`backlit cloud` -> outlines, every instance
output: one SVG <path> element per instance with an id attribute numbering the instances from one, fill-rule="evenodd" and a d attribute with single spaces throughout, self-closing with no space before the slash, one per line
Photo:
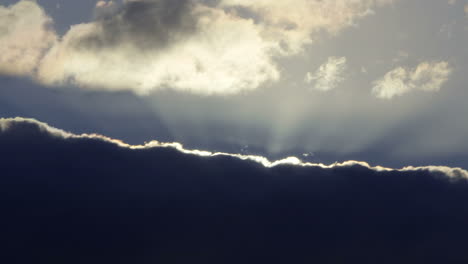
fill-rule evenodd
<path id="1" fill-rule="evenodd" d="M 105 8 L 110 7 L 116 4 L 112 1 L 101 1 L 103 0 L 99 1 L 96 3 L 96 7 L 101 8 Z"/>
<path id="2" fill-rule="evenodd" d="M 332 34 L 336 34 L 345 28 L 354 25 L 358 19 L 366 16 L 372 14 L 372 8 L 383 4 L 387 4 L 393 2 L 393 0 L 356 0 L 352 1 L 342 0 L 316 1 L 302 0 L 288 0 L 282 1 L 260 0 L 256 1 L 244 0 L 222 0 L 221 5 L 228 8 L 242 8 L 247 10 L 254 15 L 263 31 L 264 38 L 273 39 L 282 44 L 282 51 L 286 53 L 299 53 L 305 44 L 311 44 L 319 31 L 324 31 Z"/>
<path id="3" fill-rule="evenodd" d="M 33 120 L 10 120 L 0 119 L 0 157 L 2 164 L 0 182 L 0 206 L 2 210 L 1 239 L 10 242 L 3 247 L 2 258 L 11 263 L 78 263 L 98 259 L 90 263 L 158 263 L 170 259 L 177 263 L 242 263 L 253 256 L 262 263 L 341 263 L 362 263 L 362 256 L 366 256 L 367 263 L 378 263 L 383 257 L 394 263 L 443 263 L 450 255 L 450 263 L 464 263 L 466 259 L 465 246 L 468 242 L 468 209 L 468 183 L 465 169 L 441 167 L 408 168 L 396 170 L 370 166 L 366 163 L 348 162 L 328 166 L 317 164 L 305 164 L 294 158 L 263 166 L 258 161 L 235 155 L 184 152 L 171 146 L 128 146 L 97 135 L 76 135 L 49 130 L 48 126 Z"/>
<path id="4" fill-rule="evenodd" d="M 192 0 L 139 0 L 123 2 L 118 8 L 114 1 L 97 1 L 96 21 L 75 25 L 56 43 L 54 33 L 44 27 L 33 31 L 39 35 L 32 40 L 22 41 L 22 36 L 33 28 L 13 27 L 9 29 L 11 33 L 3 37 L 10 47 L 21 41 L 22 45 L 33 46 L 34 55 L 28 57 L 27 66 L 14 65 L 22 74 L 29 73 L 43 84 L 54 86 L 71 84 L 89 89 L 120 90 L 130 90 L 140 94 L 146 94 L 156 90 L 169 88 L 201 94 L 229 94 L 259 88 L 262 84 L 280 79 L 280 72 L 274 59 L 300 53 L 305 45 L 311 44 L 321 31 L 334 35 L 355 24 L 357 20 L 371 14 L 373 8 L 392 1 L 375 0 L 291 1 L 259 1 L 225 0 L 217 2 Z M 33 13 L 44 21 L 50 21 L 35 2 L 24 0 L 6 10 L 16 10 L 23 6 L 26 11 L 16 16 L 17 23 L 22 25 L 28 22 L 29 14 Z M 6 68 L 7 62 L 12 59 L 2 54 L 0 67 Z M 6 20 L 9 16 L 3 12 L 0 19 Z M 13 60 L 17 65 L 22 60 Z"/>
<path id="5" fill-rule="evenodd" d="M 78 86 L 111 90 L 132 90 L 140 94 L 167 87 L 201 94 L 230 93 L 257 88 L 262 83 L 268 80 L 277 80 L 279 73 L 270 56 L 275 43 L 263 41 L 251 20 L 239 19 L 220 10 L 200 5 L 192 5 L 160 8 L 161 2 L 130 2 L 114 16 L 94 23 L 77 25 L 65 35 L 62 42 L 52 48 L 42 62 L 38 76 L 42 82 L 51 85 L 62 85 L 70 82 Z M 162 14 L 172 7 L 173 14 L 166 17 Z"/>
<path id="6" fill-rule="evenodd" d="M 424 62 L 418 65 L 417 67 L 412 69 L 400 67 L 396 68 L 389 72 L 381 79 L 374 82 L 374 86 L 371 92 L 377 97 L 383 99 L 391 99 L 396 96 L 401 96 L 413 90 L 420 90 L 428 92 L 436 92 L 440 90 L 443 85 L 448 79 L 452 71 L 452 69 L 447 62 Z"/>
<path id="7" fill-rule="evenodd" d="M 328 91 L 336 88 L 345 78 L 341 75 L 346 71 L 346 61 L 347 61 L 345 57 L 330 57 L 327 62 L 320 66 L 315 73 L 308 72 L 305 78 L 306 83 L 314 83 L 314 89 L 321 91 Z"/>
<path id="8" fill-rule="evenodd" d="M 52 21 L 36 3 L 31 1 L 21 1 L 15 5 L 8 7 L 4 7 L 0 5 L 0 74 L 13 75 L 33 75 L 39 62 L 47 49 L 51 47 L 57 39 L 55 33 L 52 29 Z"/>

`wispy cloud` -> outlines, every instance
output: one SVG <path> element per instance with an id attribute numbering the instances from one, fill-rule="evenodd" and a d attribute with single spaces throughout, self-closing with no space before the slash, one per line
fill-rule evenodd
<path id="1" fill-rule="evenodd" d="M 383 78 L 374 82 L 374 86 L 371 92 L 377 97 L 383 99 L 391 99 L 397 96 L 401 96 L 414 90 L 419 90 L 429 92 L 435 92 L 439 91 L 445 82 L 449 79 L 452 69 L 447 62 L 441 61 L 443 62 L 423 62 L 413 69 L 400 67 L 396 68 L 385 74 Z"/>
<path id="2" fill-rule="evenodd" d="M 308 72 L 305 78 L 305 82 L 309 84 L 313 83 L 314 90 L 324 91 L 328 91 L 334 89 L 344 80 L 343 73 L 345 72 L 347 59 L 344 57 L 329 57 L 327 62 L 323 64 L 317 69 L 315 73 Z"/>

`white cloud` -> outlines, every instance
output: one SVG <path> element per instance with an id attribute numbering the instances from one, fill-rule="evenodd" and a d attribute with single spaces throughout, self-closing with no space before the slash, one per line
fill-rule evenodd
<path id="1" fill-rule="evenodd" d="M 407 70 L 401 67 L 399 67 L 389 72 L 381 79 L 375 82 L 374 83 L 374 87 L 372 91 L 375 96 L 379 98 L 386 99 L 390 99 L 396 96 L 400 96 L 410 91 L 411 89 L 407 82 L 408 77 Z"/>
<path id="2" fill-rule="evenodd" d="M 426 62 L 419 64 L 417 68 L 412 72 L 410 76 L 411 84 L 417 88 L 426 91 L 439 91 L 444 83 L 447 81 L 452 71 L 452 70 L 447 62 L 441 62 L 435 63 Z"/>
<path id="3" fill-rule="evenodd" d="M 77 43 L 101 30 L 97 24 L 83 24 L 73 27 L 64 37 L 62 42 L 54 47 L 44 59 L 41 65 L 38 77 L 42 82 L 51 85 L 61 85 L 70 82 L 82 87 L 115 90 L 132 90 L 140 94 L 145 94 L 154 90 L 168 87 L 180 90 L 203 94 L 228 94 L 256 88 L 262 83 L 268 80 L 275 80 L 280 76 L 270 55 L 273 44 L 262 39 L 250 20 L 240 20 L 221 11 L 213 9 L 203 8 L 204 15 L 199 24 L 204 30 L 189 37 L 183 41 L 166 48 L 161 52 L 157 50 L 149 50 L 143 51 L 126 40 L 115 46 L 104 48 L 98 51 L 86 49 L 76 49 Z"/>
<path id="4" fill-rule="evenodd" d="M 373 13 L 372 9 L 379 5 L 391 3 L 394 0 L 329 0 L 325 1 L 317 0 L 284 0 L 280 1 L 262 0 L 222 0 L 221 5 L 225 7 L 239 7 L 246 8 L 258 18 L 265 38 L 272 39 L 282 44 L 282 52 L 287 53 L 299 53 L 305 45 L 312 43 L 318 32 L 323 31 L 333 34 L 336 34 L 345 28 L 355 25 L 357 20 Z"/>
<path id="5" fill-rule="evenodd" d="M 415 68 L 411 69 L 407 68 L 399 67 L 389 72 L 381 79 L 374 82 L 374 86 L 372 92 L 376 97 L 383 99 L 390 99 L 396 96 L 400 96 L 414 90 L 420 90 L 428 92 L 436 92 L 440 90 L 443 85 L 448 79 L 452 71 L 452 70 L 447 62 L 441 61 L 443 62 L 424 62 L 420 64 Z"/>
<path id="6" fill-rule="evenodd" d="M 32 75 L 45 52 L 53 44 L 56 39 L 55 33 L 51 28 L 52 21 L 36 3 L 31 1 L 22 1 L 10 7 L 4 7 L 0 5 L 0 74 L 13 75 Z"/>
<path id="7" fill-rule="evenodd" d="M 321 91 L 328 91 L 336 88 L 344 79 L 342 76 L 346 69 L 346 61 L 347 61 L 345 57 L 329 57 L 327 62 L 320 66 L 315 73 L 308 72 L 305 78 L 306 83 L 314 83 L 314 89 Z"/>
<path id="8" fill-rule="evenodd" d="M 1 55 L 0 69 L 19 68 L 16 72 L 32 75 L 35 79 L 47 85 L 56 86 L 71 84 L 88 89 L 129 90 L 143 95 L 156 90 L 168 88 L 200 94 L 229 94 L 256 89 L 266 82 L 279 80 L 280 75 L 275 58 L 299 54 L 305 45 L 311 44 L 319 32 L 336 34 L 345 28 L 355 25 L 357 20 L 372 13 L 372 8 L 393 1 L 389 0 L 302 0 L 272 1 L 222 0 L 216 4 L 206 5 L 204 1 L 136 0 L 124 1 L 124 5 L 149 4 L 159 5 L 156 9 L 140 9 L 143 14 L 132 14 L 140 20 L 151 22 L 128 24 L 123 9 L 112 8 L 95 12 L 105 12 L 105 19 L 98 18 L 93 22 L 73 26 L 59 41 L 55 42 L 56 34 L 41 25 L 50 20 L 35 2 L 23 0 L 9 9 L 14 10 L 26 5 L 29 13 L 18 13 L 16 20 L 17 24 L 29 26 L 9 27 L 10 33 L 2 37 L 2 42 L 12 46 L 25 45 L 31 52 L 21 60 L 16 59 L 11 52 Z M 170 24 L 175 16 L 168 11 L 180 12 L 185 12 L 175 24 L 158 28 L 158 23 L 164 20 L 164 16 L 171 16 Z M 116 5 L 114 1 L 97 1 L 97 10 Z M 176 8 L 157 15 L 150 13 L 162 7 Z M 156 41 L 153 36 L 165 33 L 163 43 Z M 29 24 L 31 13 L 42 19 Z M 0 16 L 1 22 L 9 18 L 4 11 Z M 188 3 L 186 7 L 178 9 L 177 3 Z M 82 47 L 89 40 L 95 41 L 88 47 Z M 243 14 L 241 9 L 248 10 L 250 15 Z M 160 21 L 150 24 L 160 15 Z M 43 50 L 49 50 L 42 60 Z M 116 32 L 105 32 L 112 27 Z M 4 74 L 14 74 L 3 69 Z M 191 25 L 193 29 L 186 29 Z"/>

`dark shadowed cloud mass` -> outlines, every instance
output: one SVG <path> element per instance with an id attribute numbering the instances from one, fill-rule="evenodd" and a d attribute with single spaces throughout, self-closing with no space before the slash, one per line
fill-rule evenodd
<path id="1" fill-rule="evenodd" d="M 466 171 L 446 168 L 408 168 L 404 170 L 390 170 L 368 167 L 364 164 L 352 163 L 324 167 L 294 165 L 292 160 L 269 168 L 256 161 L 228 155 L 207 156 L 204 152 L 191 152 L 172 146 L 131 146 L 96 135 L 77 136 L 32 120 L 17 119 L 0 121 L 0 142 L 1 176 L 2 240 L 9 242 L 3 248 L 9 263 L 184 263 L 191 262 L 214 263 L 312 263 L 463 263 L 468 261 L 465 248 L 468 236 L 467 219 L 468 185 L 466 181 Z"/>

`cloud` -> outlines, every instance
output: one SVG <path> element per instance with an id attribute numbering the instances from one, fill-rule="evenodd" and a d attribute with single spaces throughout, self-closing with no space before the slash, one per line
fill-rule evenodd
<path id="1" fill-rule="evenodd" d="M 410 76 L 411 84 L 416 87 L 420 87 L 418 88 L 425 91 L 439 91 L 444 83 L 446 82 L 451 74 L 452 70 L 447 62 L 430 63 L 426 62 L 418 65 L 418 67 L 412 72 Z"/>
<path id="2" fill-rule="evenodd" d="M 305 82 L 309 84 L 314 82 L 314 89 L 321 91 L 328 91 L 336 88 L 344 79 L 342 76 L 346 69 L 346 61 L 347 61 L 345 57 L 329 57 L 327 62 L 323 64 L 319 67 L 315 73 L 308 72 L 305 78 Z"/>
<path id="3" fill-rule="evenodd" d="M 409 92 L 412 88 L 407 84 L 408 78 L 407 70 L 401 67 L 399 67 L 387 73 L 383 78 L 379 80 L 374 82 L 374 87 L 372 91 L 375 96 L 379 98 L 386 99 L 390 99 L 396 96 L 400 96 L 404 94 Z"/>
<path id="4" fill-rule="evenodd" d="M 98 1 L 95 6 L 94 13 L 95 20 L 96 19 L 104 19 L 104 18 L 113 16 L 117 11 L 119 7 L 119 6 L 116 2 L 112 1 Z"/>
<path id="5" fill-rule="evenodd" d="M 227 157 L 257 163 L 269 168 L 282 165 L 291 165 L 301 167 L 314 167 L 324 169 L 331 169 L 335 168 L 359 166 L 378 172 L 385 172 L 398 171 L 402 172 L 409 171 L 427 171 L 444 174 L 450 178 L 464 178 L 468 179 L 468 171 L 460 168 L 453 168 L 441 166 L 430 166 L 418 167 L 410 166 L 399 169 L 395 169 L 378 166 L 374 167 L 365 162 L 352 160 L 328 165 L 317 163 L 304 162 L 296 157 L 288 157 L 284 159 L 273 161 L 261 156 L 225 153 L 221 152 L 213 152 L 201 150 L 193 150 L 187 149 L 181 144 L 176 142 L 168 143 L 161 142 L 154 140 L 141 145 L 131 145 L 116 139 L 97 134 L 85 134 L 77 135 L 48 125 L 48 124 L 29 118 L 15 117 L 17 118 L 0 118 L 0 134 L 14 131 L 15 129 L 36 131 L 61 139 L 89 140 L 98 141 L 117 146 L 121 148 L 133 150 L 139 150 L 165 148 L 173 149 L 184 154 L 213 158 L 218 157 Z"/>
<path id="6" fill-rule="evenodd" d="M 78 25 L 72 28 L 65 36 L 59 45 L 54 46 L 42 62 L 38 76 L 42 83 L 53 85 L 63 85 L 69 83 L 88 88 L 97 88 L 109 90 L 132 90 L 139 94 L 145 94 L 157 89 L 170 88 L 202 94 L 229 94 L 254 89 L 267 80 L 277 80 L 279 73 L 270 55 L 274 43 L 265 42 L 260 36 L 252 21 L 239 19 L 220 10 L 204 6 L 186 3 L 182 6 L 159 2 L 130 2 L 113 17 L 95 23 Z M 174 3 L 182 1 L 167 1 L 167 3 Z M 170 8 L 175 9 L 166 14 Z"/>
<path id="7" fill-rule="evenodd" d="M 119 6 L 112 1 L 97 1 L 96 18 L 94 22 L 75 25 L 57 42 L 41 42 L 48 51 L 40 61 L 35 60 L 31 68 L 37 68 L 37 73 L 31 73 L 35 79 L 46 85 L 59 86 L 71 84 L 88 89 L 119 90 L 129 90 L 139 94 L 145 94 L 162 89 L 173 89 L 201 94 L 231 94 L 255 89 L 268 82 L 277 81 L 281 75 L 275 60 L 281 57 L 294 55 L 302 52 L 304 46 L 313 42 L 321 32 L 336 34 L 348 27 L 355 25 L 356 21 L 372 13 L 372 8 L 392 2 L 380 0 L 286 1 L 252 1 L 232 0 L 212 1 L 190 0 L 136 0 L 125 1 Z M 22 1 L 13 7 L 26 4 L 32 9 L 40 9 L 35 2 Z M 19 38 L 8 37 L 8 42 L 15 43 Z M 15 34 L 23 34 L 21 29 L 14 29 Z M 21 14 L 19 22 L 27 18 Z"/>
<path id="8" fill-rule="evenodd" d="M 99 8 L 107 8 L 111 7 L 115 5 L 115 2 L 113 1 L 101 1 L 103 0 L 96 2 L 96 7 Z"/>
<path id="9" fill-rule="evenodd" d="M 7 75 L 30 76 L 34 74 L 40 61 L 47 49 L 51 47 L 56 40 L 56 36 L 52 26 L 52 21 L 36 3 L 31 1 L 22 1 L 9 7 L 0 6 L 0 74 Z"/>
<path id="10" fill-rule="evenodd" d="M 428 92 L 436 92 L 440 90 L 443 85 L 448 79 L 452 71 L 452 69 L 447 62 L 441 61 L 443 62 L 424 62 L 420 64 L 415 68 L 412 69 L 400 67 L 396 68 L 389 72 L 381 79 L 374 82 L 374 86 L 371 92 L 377 97 L 383 99 L 391 99 L 396 96 L 401 96 L 414 90 L 420 90 Z"/>
<path id="11" fill-rule="evenodd" d="M 246 10 L 256 18 L 265 36 L 278 42 L 282 45 L 282 52 L 295 54 L 301 51 L 304 46 L 313 42 L 319 32 L 322 31 L 332 34 L 336 34 L 348 27 L 355 25 L 357 20 L 373 13 L 372 8 L 385 4 L 395 2 L 392 0 L 356 0 L 352 1 L 340 0 L 320 1 L 298 0 L 273 1 L 267 0 L 249 1 L 251 0 L 221 0 L 221 6 L 229 8 L 241 8 Z"/>
<path id="12" fill-rule="evenodd" d="M 462 263 L 466 258 L 466 245 L 468 241 L 467 220 L 468 184 L 465 171 L 461 169 L 431 167 L 396 170 L 370 167 L 364 163 L 351 162 L 329 166 L 306 165 L 288 161 L 268 168 L 253 160 L 243 160 L 235 156 L 186 153 L 172 147 L 154 146 L 128 146 L 97 135 L 76 135 L 51 128 L 45 124 L 29 119 L 0 119 L 0 159 L 2 163 L 0 182 L 0 207 L 2 211 L 1 239 L 9 242 L 3 247 L 3 258 L 9 263 L 98 263 L 151 263 L 155 262 L 196 263 L 240 263 L 246 259 L 258 258 L 260 262 L 279 263 L 337 263 L 337 255 L 348 263 L 360 263 L 363 255 L 372 264 L 384 258 L 392 263 L 445 263 L 449 256 L 451 262 Z"/>

